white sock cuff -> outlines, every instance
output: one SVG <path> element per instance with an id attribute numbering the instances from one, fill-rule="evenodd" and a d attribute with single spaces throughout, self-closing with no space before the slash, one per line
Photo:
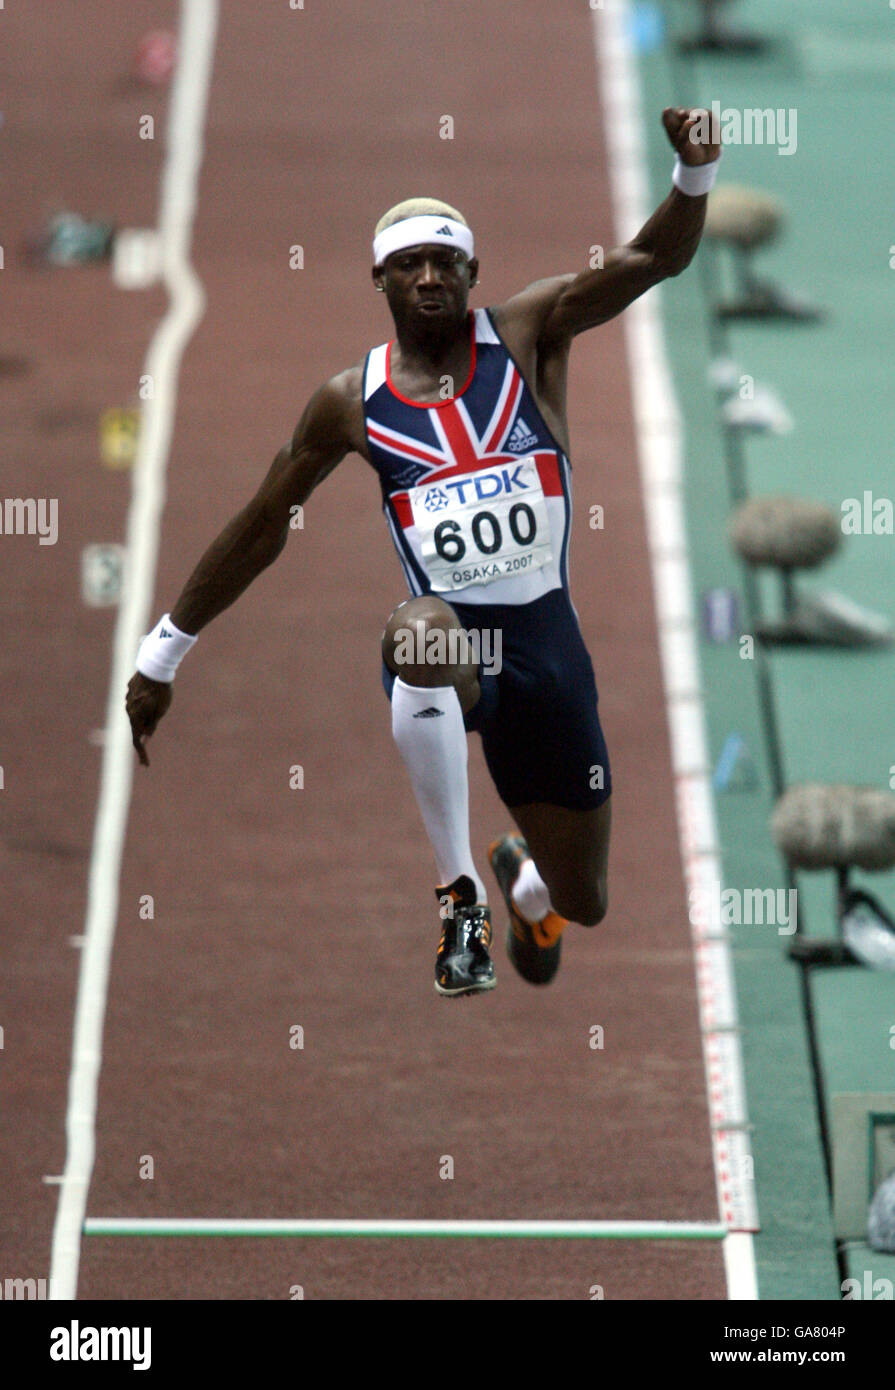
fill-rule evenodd
<path id="1" fill-rule="evenodd" d="M 542 921 L 552 910 L 548 889 L 531 858 L 527 858 L 522 864 L 511 894 L 514 904 L 525 919 L 532 924 Z"/>
<path id="2" fill-rule="evenodd" d="M 417 711 L 430 707 L 441 708 L 450 704 L 452 695 L 459 705 L 459 701 L 454 686 L 438 687 L 431 688 L 412 685 L 404 682 L 400 677 L 396 677 L 393 689 L 393 699 L 396 692 L 400 692 L 400 698 L 403 703 Z"/>

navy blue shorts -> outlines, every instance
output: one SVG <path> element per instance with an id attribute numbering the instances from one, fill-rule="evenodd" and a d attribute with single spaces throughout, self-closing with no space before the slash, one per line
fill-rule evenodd
<path id="1" fill-rule="evenodd" d="M 508 808 L 537 801 L 583 811 L 601 806 L 612 793 L 609 758 L 598 715 L 598 695 L 592 664 L 572 605 L 564 590 L 558 589 L 529 604 L 482 606 L 451 603 L 463 629 L 470 635 L 477 631 L 492 633 L 490 640 L 480 639 L 483 659 L 492 653 L 497 672 L 480 672 L 481 698 L 464 719 L 467 730 L 480 733 L 486 762 L 499 795 Z M 382 681 L 390 698 L 395 676 L 383 662 Z M 500 632 L 500 663 L 493 634 Z"/>

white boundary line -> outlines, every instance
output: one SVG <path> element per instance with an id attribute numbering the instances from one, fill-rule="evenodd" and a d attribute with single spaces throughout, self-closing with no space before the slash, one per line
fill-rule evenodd
<path id="1" fill-rule="evenodd" d="M 727 1227 L 721 1223 L 673 1221 L 504 1220 L 324 1219 L 157 1218 L 95 1217 L 84 1221 L 84 1234 L 91 1236 L 140 1236 L 341 1237 L 394 1238 L 398 1237 L 443 1238 L 565 1238 L 722 1240 L 727 1236 Z"/>
<path id="2" fill-rule="evenodd" d="M 721 875 L 699 673 L 682 491 L 682 428 L 663 342 L 658 288 L 626 309 L 623 316 L 651 563 L 670 735 L 680 841 L 688 893 Z M 758 1298 L 753 1231 L 757 1225 L 741 1053 L 738 1036 L 730 945 L 692 930 L 719 1211 L 729 1232 L 723 1247 L 729 1299 L 754 1300 Z M 593 34 L 600 80 L 612 196 L 618 237 L 623 240 L 642 227 L 652 209 L 648 185 L 642 103 L 631 42 L 629 0 L 606 0 L 603 8 L 593 11 Z"/>
<path id="3" fill-rule="evenodd" d="M 155 395 L 145 403 L 127 524 L 125 576 L 114 639 L 100 788 L 89 873 L 84 947 L 79 974 L 66 1121 L 67 1151 L 53 1233 L 49 1287 L 50 1299 L 70 1300 L 76 1297 L 82 1226 L 95 1155 L 95 1122 L 109 967 L 117 918 L 120 872 L 135 756 L 124 708 L 124 690 L 133 671 L 139 640 L 149 625 L 165 491 L 165 474 L 176 406 L 178 373 L 183 351 L 204 311 L 204 292 L 189 260 L 207 103 L 218 18 L 218 0 L 181 0 L 179 58 L 171 92 L 159 216 L 163 279 L 170 296 L 170 308 L 158 326 L 147 353 L 145 371 L 153 377 Z"/>

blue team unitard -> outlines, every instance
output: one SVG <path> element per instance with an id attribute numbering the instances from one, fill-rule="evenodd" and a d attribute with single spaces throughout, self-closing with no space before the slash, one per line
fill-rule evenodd
<path id="1" fill-rule="evenodd" d="M 373 349 L 367 356 L 364 377 L 364 414 L 370 458 L 380 478 L 386 519 L 412 595 L 436 594 L 454 609 L 475 653 L 481 651 L 481 699 L 466 717 L 466 728 L 480 732 L 486 760 L 497 790 L 507 807 L 538 801 L 582 810 L 601 805 L 612 791 L 609 760 L 598 716 L 598 698 L 593 669 L 569 594 L 568 553 L 571 512 L 570 464 L 543 419 L 531 391 L 499 335 L 488 309 L 469 313 L 473 349 L 469 378 L 457 393 L 434 404 L 413 402 L 397 392 L 389 376 L 390 343 Z M 395 675 L 383 664 L 383 683 L 390 696 Z"/>

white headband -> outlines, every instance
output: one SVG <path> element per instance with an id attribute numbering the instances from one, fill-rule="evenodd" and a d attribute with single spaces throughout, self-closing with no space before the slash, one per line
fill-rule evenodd
<path id="1" fill-rule="evenodd" d="M 463 251 L 470 260 L 474 255 L 474 239 L 471 230 L 466 226 L 448 217 L 433 215 L 425 215 L 407 218 L 391 225 L 375 237 L 373 244 L 374 265 L 381 265 L 389 255 L 412 246 L 433 244 L 451 246 Z"/>

